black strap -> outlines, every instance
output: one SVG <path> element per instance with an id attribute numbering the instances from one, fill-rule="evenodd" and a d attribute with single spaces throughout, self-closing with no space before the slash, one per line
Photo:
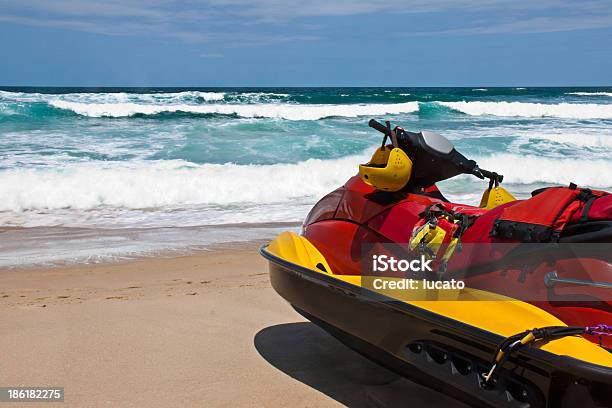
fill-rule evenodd
<path id="1" fill-rule="evenodd" d="M 499 370 L 507 361 L 512 353 L 521 348 L 533 343 L 542 341 L 546 342 L 560 338 L 584 334 L 607 333 L 608 326 L 599 325 L 594 327 L 571 326 L 551 326 L 531 329 L 508 337 L 499 344 L 493 356 L 491 368 L 487 374 L 483 374 L 483 380 L 481 385 L 488 388 L 492 384 L 491 381 L 495 372 Z M 520 342 L 530 333 L 534 336 L 532 339 L 524 343 Z M 497 361 L 502 352 L 501 358 Z"/>
<path id="2" fill-rule="evenodd" d="M 435 203 L 425 208 L 419 215 L 420 216 L 427 219 L 429 222 L 442 216 L 447 216 L 452 223 L 455 219 L 455 213 L 451 212 L 452 211 L 447 211 L 441 206 L 437 203 Z"/>
<path id="3" fill-rule="evenodd" d="M 388 136 L 386 133 L 383 138 L 382 143 L 381 150 L 384 150 L 386 146 L 386 143 Z"/>
<path id="4" fill-rule="evenodd" d="M 456 238 L 461 238 L 461 237 L 466 230 L 471 226 L 478 217 L 474 215 L 469 215 L 461 213 L 455 214 L 460 217 L 459 228 L 456 230 L 455 235 Z"/>
<path id="5" fill-rule="evenodd" d="M 583 223 L 584 222 L 588 221 L 588 214 L 593 203 L 596 199 L 600 197 L 601 196 L 597 196 L 593 195 L 587 201 L 582 212 L 579 222 Z"/>

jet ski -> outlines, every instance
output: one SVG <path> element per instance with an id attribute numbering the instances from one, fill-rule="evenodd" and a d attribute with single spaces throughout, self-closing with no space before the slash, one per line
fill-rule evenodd
<path id="1" fill-rule="evenodd" d="M 474 406 L 503 407 L 612 406 L 612 194 L 576 186 L 553 186 L 533 192 L 530 199 L 518 200 L 502 187 L 503 175 L 483 169 L 457 151 L 449 140 L 434 132 L 411 132 L 372 120 L 368 124 L 385 136 L 369 162 L 359 167 L 359 174 L 317 202 L 306 218 L 300 235 L 286 231 L 259 251 L 268 260 L 271 284 L 297 311 L 354 350 L 412 380 L 445 393 Z M 467 173 L 489 182 L 479 206 L 449 202 L 437 188 L 435 183 Z"/>

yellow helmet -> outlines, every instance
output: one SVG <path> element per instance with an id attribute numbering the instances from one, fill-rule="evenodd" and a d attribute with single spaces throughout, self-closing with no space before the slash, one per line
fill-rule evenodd
<path id="1" fill-rule="evenodd" d="M 408 182 L 410 178 L 413 164 L 411 160 L 403 150 L 398 147 L 393 147 L 385 145 L 376 150 L 370 161 L 366 164 L 359 165 L 359 173 L 362 180 L 367 184 L 379 190 L 394 192 L 403 188 Z"/>

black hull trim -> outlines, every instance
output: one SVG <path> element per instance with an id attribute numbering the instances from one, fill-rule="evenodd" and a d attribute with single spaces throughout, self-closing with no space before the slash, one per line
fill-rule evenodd
<path id="1" fill-rule="evenodd" d="M 273 288 L 300 313 L 357 352 L 409 379 L 449 395 L 474 406 L 520 408 L 540 407 L 611 406 L 612 370 L 568 357 L 555 355 L 535 348 L 525 349 L 509 361 L 500 372 L 493 388 L 483 388 L 479 375 L 488 370 L 492 354 L 503 337 L 341 281 L 324 274 L 293 264 L 275 256 L 262 247 L 261 254 L 270 261 L 270 277 Z"/>

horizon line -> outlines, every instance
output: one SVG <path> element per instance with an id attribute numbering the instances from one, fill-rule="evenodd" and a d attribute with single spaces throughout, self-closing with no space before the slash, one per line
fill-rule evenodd
<path id="1" fill-rule="evenodd" d="M 106 89 L 120 88 L 127 89 L 137 89 L 156 88 L 160 89 L 167 88 L 171 88 L 175 89 L 180 88 L 191 89 L 195 88 L 216 89 L 230 89 L 234 88 L 239 89 L 251 88 L 255 89 L 274 88 L 296 89 L 313 88 L 411 88 L 415 89 L 422 88 L 612 88 L 612 85 L 512 85 L 481 85 L 424 85 L 414 86 L 404 85 L 400 86 L 396 85 L 377 85 L 373 86 L 361 85 L 301 85 L 297 86 L 275 85 L 264 85 L 260 86 L 252 85 L 241 86 L 237 85 L 217 86 L 195 85 L 159 85 L 161 86 L 153 85 L 0 85 L 0 89 L 11 88 L 75 88 Z"/>

